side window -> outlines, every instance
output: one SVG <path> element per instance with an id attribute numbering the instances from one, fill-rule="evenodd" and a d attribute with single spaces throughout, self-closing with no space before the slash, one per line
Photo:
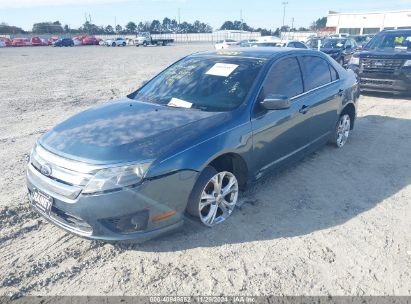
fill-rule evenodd
<path id="1" fill-rule="evenodd" d="M 288 43 L 287 47 L 289 47 L 294 48 L 295 46 L 294 42 L 289 42 L 291 43 Z"/>
<path id="2" fill-rule="evenodd" d="M 327 61 L 319 57 L 311 56 L 302 56 L 301 59 L 303 71 L 303 75 L 305 86 L 305 90 L 308 91 L 331 82 L 331 75 L 329 65 Z"/>
<path id="3" fill-rule="evenodd" d="M 339 76 L 337 72 L 333 66 L 329 65 L 330 70 L 331 74 L 331 80 L 334 81 L 339 79 Z"/>
<path id="4" fill-rule="evenodd" d="M 278 62 L 274 63 L 268 74 L 263 86 L 263 98 L 270 94 L 275 94 L 284 95 L 290 98 L 303 93 L 303 86 L 302 77 L 299 64 L 296 57 L 289 58 L 283 59 Z"/>

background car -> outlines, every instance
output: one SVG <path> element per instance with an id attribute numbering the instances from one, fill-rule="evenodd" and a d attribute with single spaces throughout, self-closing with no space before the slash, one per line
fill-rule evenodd
<path id="1" fill-rule="evenodd" d="M 31 44 L 30 39 L 28 38 L 14 38 L 12 41 L 12 46 L 15 47 L 30 46 Z"/>
<path id="2" fill-rule="evenodd" d="M 374 36 L 375 35 L 353 35 L 348 37 L 354 39 L 357 44 L 360 48 L 367 44 Z"/>
<path id="3" fill-rule="evenodd" d="M 40 37 L 32 37 L 31 40 L 31 45 L 34 46 L 42 46 L 44 45 L 43 42 Z"/>
<path id="4" fill-rule="evenodd" d="M 398 30 L 387 30 L 379 33 L 360 50 L 353 54 L 348 67 L 356 72 L 360 80 L 360 88 L 364 91 L 372 91 L 411 94 L 411 29 L 402 29 Z"/>
<path id="5" fill-rule="evenodd" d="M 126 40 L 124 38 L 118 37 L 113 39 L 108 39 L 105 41 L 105 45 L 108 46 L 116 47 L 117 46 L 126 46 L 127 44 Z"/>
<path id="6" fill-rule="evenodd" d="M 250 44 L 255 42 L 258 40 L 254 39 L 249 39 L 245 40 L 241 40 L 240 42 L 240 46 L 243 47 L 250 47 Z"/>
<path id="7" fill-rule="evenodd" d="M 96 38 L 92 36 L 84 36 L 86 37 L 82 37 L 82 44 L 85 45 L 97 45 L 99 44 L 99 40 Z"/>
<path id="8" fill-rule="evenodd" d="M 307 47 L 314 50 L 319 50 L 325 38 L 323 37 L 310 37 L 306 42 Z"/>
<path id="9" fill-rule="evenodd" d="M 354 52 L 358 49 L 358 46 L 353 38 L 328 38 L 323 41 L 320 50 L 321 51 L 329 55 L 343 66 L 346 66 Z"/>
<path id="10" fill-rule="evenodd" d="M 220 40 L 215 44 L 215 48 L 216 50 L 225 49 L 233 47 L 237 47 L 240 46 L 240 42 L 232 39 L 223 39 L 225 40 Z"/>
<path id="11" fill-rule="evenodd" d="M 4 37 L 0 37 L 0 41 L 2 41 L 6 47 L 12 46 L 12 40 L 10 38 Z"/>
<path id="12" fill-rule="evenodd" d="M 52 45 L 57 41 L 59 40 L 59 37 L 55 36 L 51 36 L 53 37 L 48 38 L 48 45 Z"/>
<path id="13" fill-rule="evenodd" d="M 74 37 L 72 38 L 75 46 L 78 46 L 83 45 L 82 37 Z"/>
<path id="14" fill-rule="evenodd" d="M 2 40 L 0 40 L 0 48 L 2 48 L 6 47 L 6 43 Z"/>
<path id="15" fill-rule="evenodd" d="M 73 39 L 69 38 L 64 38 L 59 40 L 55 42 L 54 42 L 53 46 L 58 47 L 72 47 L 74 46 L 74 42 Z"/>

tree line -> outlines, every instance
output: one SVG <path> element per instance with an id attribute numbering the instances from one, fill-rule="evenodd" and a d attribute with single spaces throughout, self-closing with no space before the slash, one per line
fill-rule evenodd
<path id="1" fill-rule="evenodd" d="M 31 33 L 36 34 L 84 34 L 97 35 L 106 34 L 110 35 L 115 34 L 135 34 L 139 32 L 149 32 L 153 34 L 168 33 L 211 33 L 214 29 L 208 24 L 197 20 L 192 23 L 184 21 L 180 23 L 176 20 L 165 17 L 162 21 L 156 20 L 141 22 L 135 22 L 131 21 L 123 26 L 119 24 L 102 26 L 97 25 L 87 20 L 80 28 L 71 28 L 67 24 L 63 26 L 60 21 L 48 22 L 41 22 L 33 24 Z M 325 27 L 327 18 L 323 17 L 313 22 L 309 28 L 302 27 L 296 28 L 285 25 L 275 31 L 259 27 L 255 29 L 246 23 L 238 20 L 232 21 L 225 21 L 219 29 L 222 30 L 238 30 L 255 32 L 259 32 L 264 36 L 271 35 L 278 36 L 280 32 L 295 31 L 301 31 L 318 30 Z M 0 23 L 0 34 L 22 34 L 29 33 L 20 28 L 15 26 L 11 26 L 5 23 Z"/>

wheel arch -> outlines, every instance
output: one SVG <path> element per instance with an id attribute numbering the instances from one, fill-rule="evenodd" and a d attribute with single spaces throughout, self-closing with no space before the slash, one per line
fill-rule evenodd
<path id="1" fill-rule="evenodd" d="M 347 114 L 350 116 L 351 124 L 351 131 L 354 127 L 354 125 L 356 117 L 356 109 L 353 103 L 351 102 L 347 104 L 346 104 L 342 110 L 340 116 L 346 114 Z"/>
<path id="2" fill-rule="evenodd" d="M 214 168 L 218 171 L 228 171 L 233 173 L 236 177 L 238 181 L 240 189 L 244 189 L 247 183 L 248 171 L 248 167 L 246 162 L 242 156 L 236 153 L 230 152 L 218 156 L 213 159 L 206 165 Z"/>

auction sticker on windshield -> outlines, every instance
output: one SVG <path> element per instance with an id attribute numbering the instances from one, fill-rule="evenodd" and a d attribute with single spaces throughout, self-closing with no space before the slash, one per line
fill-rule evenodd
<path id="1" fill-rule="evenodd" d="M 211 69 L 206 72 L 207 75 L 210 75 L 227 77 L 239 66 L 234 64 L 216 63 Z"/>
<path id="2" fill-rule="evenodd" d="M 186 108 L 190 108 L 192 107 L 192 103 L 176 98 L 172 98 L 168 104 L 166 105 L 173 107 Z"/>

